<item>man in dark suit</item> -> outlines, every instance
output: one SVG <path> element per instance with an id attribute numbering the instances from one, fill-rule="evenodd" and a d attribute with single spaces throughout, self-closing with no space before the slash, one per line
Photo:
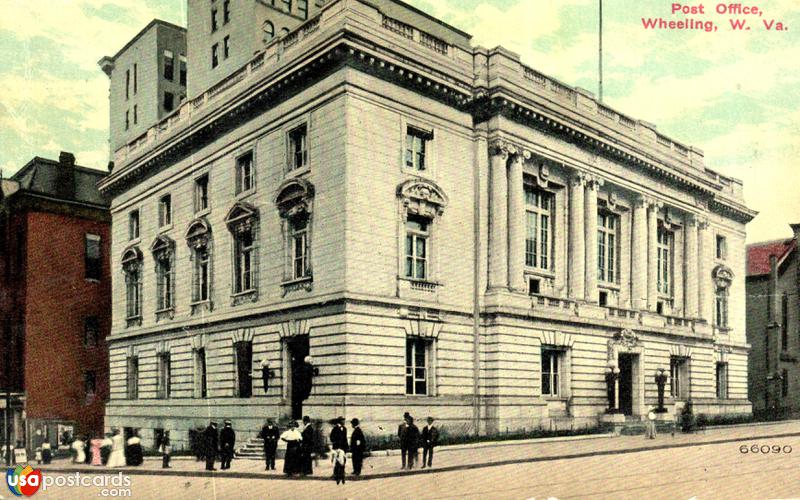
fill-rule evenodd
<path id="1" fill-rule="evenodd" d="M 352 455 L 353 474 L 356 476 L 360 476 L 362 468 L 364 453 L 366 449 L 366 443 L 364 435 L 360 427 L 360 423 L 358 418 L 354 418 L 350 421 L 353 428 L 350 441 L 350 448 Z"/>
<path id="2" fill-rule="evenodd" d="M 338 417 L 335 422 L 330 434 L 331 445 L 333 450 L 341 449 L 344 451 L 348 451 L 347 433 L 344 423 L 345 423 L 344 417 Z"/>
<path id="3" fill-rule="evenodd" d="M 401 453 L 402 464 L 401 469 L 405 469 L 406 467 L 408 455 L 408 450 L 406 446 L 407 442 L 408 420 L 410 416 L 408 412 L 405 412 L 403 416 L 403 423 L 398 426 L 398 436 L 400 445 Z"/>
<path id="4" fill-rule="evenodd" d="M 265 470 L 275 470 L 275 459 L 278 442 L 280 434 L 278 427 L 274 425 L 273 421 L 270 419 L 262 428 L 259 436 L 264 442 L 264 450 L 266 465 Z"/>
<path id="5" fill-rule="evenodd" d="M 214 464 L 218 451 L 218 443 L 219 439 L 216 422 L 212 421 L 203 433 L 204 443 L 204 454 L 206 461 L 206 470 L 211 471 L 215 471 Z"/>
<path id="6" fill-rule="evenodd" d="M 434 448 L 438 443 L 439 433 L 437 428 L 433 424 L 434 420 L 430 415 L 427 419 L 427 424 L 423 429 L 421 434 L 422 440 L 423 453 L 422 468 L 428 467 L 432 467 L 432 460 Z"/>
<path id="7" fill-rule="evenodd" d="M 220 433 L 221 463 L 221 469 L 224 470 L 230 469 L 231 461 L 234 455 L 235 439 L 235 432 L 232 428 L 232 424 L 229 420 L 225 420 L 223 428 Z"/>
<path id="8" fill-rule="evenodd" d="M 304 416 L 303 421 L 304 427 L 301 433 L 302 439 L 300 446 L 301 450 L 301 475 L 309 475 L 313 473 L 312 460 L 312 455 L 314 448 L 314 430 L 309 416 Z"/>
<path id="9" fill-rule="evenodd" d="M 408 427 L 405 434 L 406 442 L 405 446 L 407 451 L 408 461 L 407 459 L 408 470 L 413 469 L 414 465 L 418 458 L 418 450 L 420 438 L 420 433 L 418 428 L 414 423 L 413 419 L 410 415 L 407 419 Z"/>

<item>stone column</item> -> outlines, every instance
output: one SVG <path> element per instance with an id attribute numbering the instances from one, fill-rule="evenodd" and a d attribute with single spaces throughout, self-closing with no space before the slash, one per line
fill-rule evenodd
<path id="1" fill-rule="evenodd" d="M 699 276 L 698 267 L 698 226 L 696 217 L 690 214 L 686 216 L 685 223 L 685 240 L 686 244 L 685 251 L 684 297 L 685 301 L 685 317 L 690 318 L 698 318 L 698 280 Z"/>
<path id="2" fill-rule="evenodd" d="M 647 209 L 648 203 L 646 197 L 640 196 L 634 201 L 632 228 L 631 257 L 631 307 L 634 309 L 645 309 L 647 305 Z"/>
<path id="3" fill-rule="evenodd" d="M 490 145 L 490 173 L 491 177 L 490 186 L 489 257 L 489 270 L 488 289 L 504 289 L 508 287 L 508 233 L 507 218 L 508 214 L 507 189 L 507 171 L 508 150 L 502 143 Z"/>
<path id="4" fill-rule="evenodd" d="M 525 292 L 524 268 L 525 252 L 525 207 L 523 177 L 523 169 L 524 157 L 523 153 L 516 153 L 511 159 L 508 177 L 508 242 L 509 246 L 508 255 L 508 284 L 513 291 Z"/>
<path id="5" fill-rule="evenodd" d="M 598 246 L 597 207 L 598 189 L 602 184 L 602 180 L 593 177 L 587 180 L 586 184 L 584 204 L 585 204 L 584 226 L 585 230 L 585 256 L 586 260 L 585 269 L 585 300 L 592 302 L 598 302 L 597 278 L 598 270 Z"/>
<path id="6" fill-rule="evenodd" d="M 585 296 L 585 267 L 584 198 L 584 190 L 585 178 L 582 173 L 575 173 L 570 180 L 569 203 L 570 207 L 569 236 L 569 268 L 568 273 L 569 297 L 576 300 L 583 300 Z"/>
<path id="7" fill-rule="evenodd" d="M 648 235 L 647 266 L 647 279 L 648 283 L 647 290 L 647 306 L 650 311 L 656 311 L 658 299 L 658 258 L 657 254 L 658 234 L 658 230 L 657 215 L 660 204 L 655 202 L 650 204 L 648 211 L 647 227 Z"/>
<path id="8" fill-rule="evenodd" d="M 712 310 L 712 298 L 714 293 L 712 289 L 711 266 L 714 256 L 714 246 L 710 239 L 711 233 L 708 229 L 709 226 L 707 218 L 698 222 L 698 237 L 699 251 L 698 274 L 696 281 L 699 291 L 699 317 L 713 325 Z"/>

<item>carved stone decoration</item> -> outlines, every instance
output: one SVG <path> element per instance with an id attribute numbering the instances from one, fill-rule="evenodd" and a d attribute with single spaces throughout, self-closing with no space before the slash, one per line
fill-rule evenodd
<path id="1" fill-rule="evenodd" d="M 448 199 L 441 188 L 431 181 L 422 179 L 411 179 L 399 185 L 397 189 L 397 193 L 408 213 L 432 219 L 442 216 L 448 203 Z"/>
<path id="2" fill-rule="evenodd" d="M 175 246 L 174 241 L 170 238 L 164 235 L 158 235 L 153 242 L 150 247 L 152 253 L 154 258 L 157 262 L 169 261 L 171 259 Z"/>
<path id="3" fill-rule="evenodd" d="M 712 277 L 717 288 L 729 288 L 733 280 L 734 276 L 732 270 L 728 267 L 724 265 L 720 264 L 713 269 L 712 273 Z"/>
<path id="4" fill-rule="evenodd" d="M 614 335 L 614 341 L 619 345 L 626 348 L 631 349 L 636 348 L 639 343 L 639 338 L 633 330 L 628 329 L 624 329 Z"/>
<path id="5" fill-rule="evenodd" d="M 606 202 L 607 204 L 607 208 L 611 210 L 616 210 L 617 205 L 618 201 L 618 197 L 616 193 L 612 191 L 608 195 Z"/>
<path id="6" fill-rule="evenodd" d="M 283 182 L 278 189 L 275 199 L 275 203 L 278 209 L 280 216 L 285 219 L 292 219 L 296 217 L 302 217 L 310 215 L 313 210 L 313 200 L 315 192 L 314 186 L 308 181 L 302 178 L 291 178 Z"/>
<path id="7" fill-rule="evenodd" d="M 123 270 L 126 274 L 133 272 L 138 271 L 141 265 L 143 257 L 141 250 L 137 247 L 130 247 L 124 251 L 121 261 Z"/>
<path id="8" fill-rule="evenodd" d="M 210 241 L 211 233 L 211 228 L 205 218 L 198 218 L 191 222 L 185 234 L 185 238 L 189 247 L 193 249 L 197 249 L 207 247 Z"/>
<path id="9" fill-rule="evenodd" d="M 228 212 L 224 220 L 226 224 L 232 231 L 241 232 L 251 229 L 254 220 L 258 218 L 258 208 L 248 203 L 240 201 L 234 204 Z"/>

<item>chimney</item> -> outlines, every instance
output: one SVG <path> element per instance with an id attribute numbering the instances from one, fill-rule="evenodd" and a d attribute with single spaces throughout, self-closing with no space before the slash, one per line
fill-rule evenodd
<path id="1" fill-rule="evenodd" d="M 75 199 L 75 156 L 71 153 L 62 151 L 59 155 L 59 164 L 57 170 L 56 179 L 57 185 L 55 185 L 57 197 L 64 199 Z"/>

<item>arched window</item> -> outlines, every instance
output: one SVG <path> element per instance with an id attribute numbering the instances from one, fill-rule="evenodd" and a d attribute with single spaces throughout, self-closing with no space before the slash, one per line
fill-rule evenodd
<path id="1" fill-rule="evenodd" d="M 727 266 L 719 265 L 714 269 L 712 274 L 715 285 L 715 301 L 714 324 L 717 328 L 726 329 L 729 327 L 728 320 L 729 298 L 729 291 L 733 277 L 733 273 Z"/>
<path id="2" fill-rule="evenodd" d="M 212 307 L 211 292 L 212 284 L 211 233 L 211 228 L 205 219 L 199 218 L 191 223 L 185 235 L 190 252 L 190 257 L 192 264 L 192 280 L 191 311 L 193 315 L 199 310 L 205 310 L 210 311 Z"/>
<path id="3" fill-rule="evenodd" d="M 174 317 L 174 293 L 175 287 L 174 278 L 175 256 L 175 248 L 174 241 L 165 236 L 161 235 L 155 239 L 150 248 L 155 262 L 156 280 L 157 293 L 156 296 L 156 320 Z"/>
<path id="4" fill-rule="evenodd" d="M 286 27 L 282 27 L 280 31 L 280 36 L 282 37 L 288 34 L 290 30 Z"/>
<path id="5" fill-rule="evenodd" d="M 275 34 L 275 29 L 274 24 L 270 21 L 265 21 L 262 26 L 263 35 L 263 39 L 264 43 L 268 43 L 274 38 Z"/>
<path id="6" fill-rule="evenodd" d="M 142 293 L 142 281 L 141 277 L 142 263 L 142 252 L 136 247 L 131 247 L 124 252 L 121 260 L 122 264 L 123 272 L 125 276 L 126 298 L 126 326 L 141 325 L 141 321 L 142 311 L 141 307 Z"/>
<path id="7" fill-rule="evenodd" d="M 293 178 L 286 181 L 280 186 L 275 202 L 282 220 L 282 230 L 284 237 L 285 258 L 284 281 L 286 285 L 293 285 L 301 281 L 310 282 L 312 278 L 311 253 L 312 218 L 313 208 L 314 188 L 312 184 L 301 178 Z M 284 293 L 288 292 L 293 287 L 284 286 Z M 302 285 L 309 290 L 311 285 Z"/>
<path id="8" fill-rule="evenodd" d="M 248 203 L 238 201 L 229 211 L 225 221 L 233 237 L 232 288 L 233 306 L 244 302 L 257 300 L 258 294 L 258 209 Z"/>

